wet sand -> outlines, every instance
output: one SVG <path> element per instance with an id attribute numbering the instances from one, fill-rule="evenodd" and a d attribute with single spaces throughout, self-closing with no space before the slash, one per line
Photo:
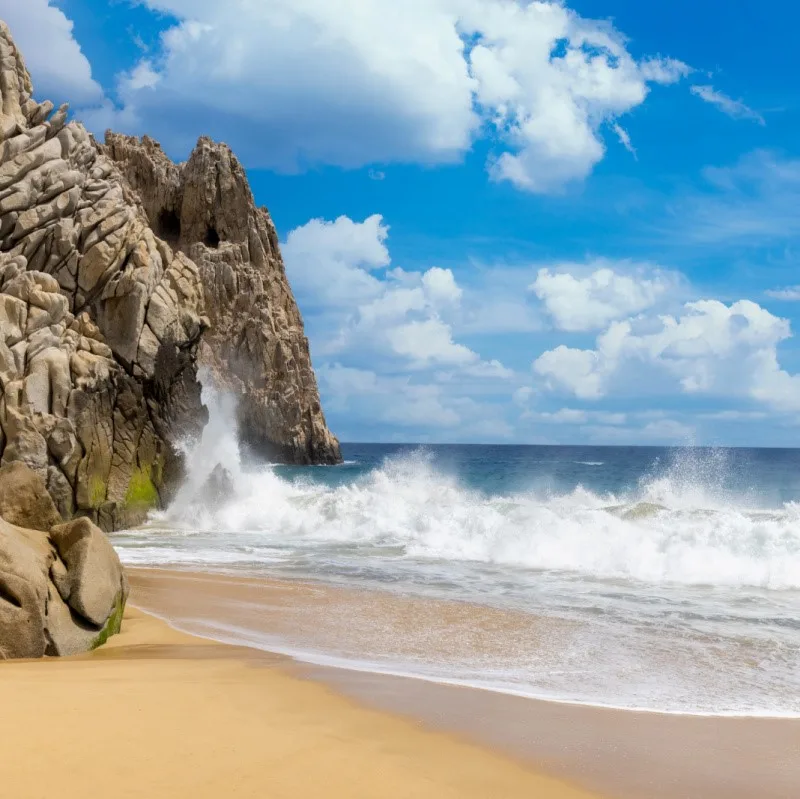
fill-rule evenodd
<path id="1" fill-rule="evenodd" d="M 284 659 L 251 649 L 212 643 L 176 631 L 161 621 L 134 609 L 126 613 L 123 632 L 97 652 L 76 658 L 0 663 L 0 795 L 19 799 L 75 799 L 107 795 L 127 799 L 150 797 L 157 799 L 265 799 L 484 799 L 489 796 L 516 799 L 590 799 L 596 795 L 540 773 L 513 759 L 444 732 L 431 731 L 395 714 L 368 709 L 319 683 L 293 675 Z M 137 579 L 136 596 L 143 593 Z"/>
<path id="2" fill-rule="evenodd" d="M 294 673 L 326 684 L 368 706 L 423 722 L 428 729 L 455 734 L 509 757 L 519 764 L 566 780 L 606 796 L 629 799 L 796 799 L 800 794 L 800 720 L 683 716 L 625 711 L 541 701 L 411 679 L 295 663 Z M 539 628 L 534 617 L 478 609 L 462 603 L 432 601 L 296 582 L 135 569 L 130 571 L 134 590 L 133 599 L 140 607 L 167 617 L 182 628 L 202 634 L 226 635 L 263 641 L 267 637 L 314 640 L 323 648 L 332 646 L 345 625 L 362 624 L 389 637 L 403 624 L 451 623 L 471 632 L 462 645 L 492 647 L 497 637 L 516 631 L 547 640 L 550 632 Z M 428 647 L 445 647 L 440 639 L 422 636 Z"/>

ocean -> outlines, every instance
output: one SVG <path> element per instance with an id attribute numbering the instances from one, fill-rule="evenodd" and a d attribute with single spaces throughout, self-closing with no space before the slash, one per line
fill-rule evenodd
<path id="1" fill-rule="evenodd" d="M 200 442 L 188 447 L 189 477 L 170 507 L 140 528 L 115 534 L 112 540 L 126 565 L 209 571 L 295 581 L 363 592 L 360 604 L 328 609 L 312 623 L 268 635 L 243 626 L 218 630 L 219 637 L 288 653 L 303 660 L 415 677 L 552 700 L 673 713 L 800 717 L 800 450 L 625 447 L 344 445 L 342 466 L 297 468 L 243 462 L 233 433 L 231 401 L 206 392 L 212 418 Z M 222 497 L 210 494 L 205 481 L 218 462 L 232 475 L 232 489 Z M 407 602 L 403 624 L 378 611 L 380 597 Z"/>

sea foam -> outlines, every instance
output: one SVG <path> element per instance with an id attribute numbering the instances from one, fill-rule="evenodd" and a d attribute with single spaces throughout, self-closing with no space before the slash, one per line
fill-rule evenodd
<path id="1" fill-rule="evenodd" d="M 211 410 L 211 420 L 202 438 L 189 453 L 190 475 L 169 509 L 152 522 L 183 534 L 214 531 L 223 536 L 246 535 L 250 544 L 359 545 L 395 549 L 408 558 L 480 562 L 534 570 L 566 572 L 596 578 L 627 579 L 656 584 L 747 586 L 769 589 L 800 588 L 800 506 L 791 502 L 772 509 L 758 508 L 750 499 L 726 494 L 723 455 L 688 453 L 659 475 L 643 478 L 637 488 L 626 495 L 600 495 L 580 486 L 564 494 L 538 489 L 495 496 L 470 488 L 438 465 L 433 454 L 422 449 L 385 460 L 381 466 L 345 485 L 331 486 L 305 478 L 286 479 L 269 466 L 246 466 L 241 460 L 231 421 L 234 407 L 230 399 L 207 389 L 205 399 Z M 216 506 L 207 504 L 203 493 L 206 479 L 219 462 L 232 477 L 233 493 Z M 186 550 L 186 557 L 196 564 L 199 553 Z M 161 556 L 177 557 L 177 553 L 163 550 Z M 256 557 L 253 547 L 247 557 Z"/>

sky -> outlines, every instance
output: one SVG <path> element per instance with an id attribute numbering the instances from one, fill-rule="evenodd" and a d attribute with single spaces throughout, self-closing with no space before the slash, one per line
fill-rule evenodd
<path id="1" fill-rule="evenodd" d="M 0 11 L 25 55 L 39 98 L 70 102 L 73 115 L 99 136 L 108 128 L 156 137 L 173 159 L 184 160 L 201 133 L 229 143 L 246 167 L 257 202 L 268 207 L 280 233 L 286 268 L 306 325 L 328 423 L 342 441 L 797 446 L 800 438 L 800 96 L 796 39 L 800 8 L 789 0 L 713 2 L 617 0 L 403 0 L 0 0 Z"/>

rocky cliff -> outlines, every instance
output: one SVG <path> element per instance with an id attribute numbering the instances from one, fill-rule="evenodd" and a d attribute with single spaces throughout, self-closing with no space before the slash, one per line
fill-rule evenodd
<path id="1" fill-rule="evenodd" d="M 0 22 L 0 393 L 0 452 L 3 464 L 21 460 L 42 477 L 63 518 L 86 515 L 106 529 L 129 524 L 162 499 L 160 494 L 179 470 L 174 445 L 178 439 L 197 430 L 204 420 L 196 374 L 197 347 L 208 321 L 203 315 L 203 290 L 197 266 L 155 235 L 117 168 L 98 149 L 82 125 L 67 121 L 67 108 L 33 100 L 31 80 L 7 27 Z"/>
<path id="2" fill-rule="evenodd" d="M 243 167 L 227 146 L 202 137 L 186 163 L 175 165 L 155 141 L 145 136 L 141 140 L 108 132 L 103 152 L 116 163 L 140 201 L 155 232 L 197 264 L 203 285 L 205 306 L 211 324 L 200 348 L 200 362 L 214 374 L 216 383 L 233 391 L 239 398 L 240 440 L 269 459 L 300 464 L 340 462 L 339 443 L 326 427 L 302 321 L 288 282 L 274 226 L 266 208 L 256 207 Z"/>
<path id="3" fill-rule="evenodd" d="M 330 463 L 339 460 L 338 442 L 326 428 L 300 316 L 287 282 L 273 225 L 265 209 L 255 207 L 242 167 L 227 147 L 202 138 L 187 164 L 173 165 L 154 142 L 109 135 L 107 146 L 98 146 L 81 124 L 67 121 L 67 108 L 34 101 L 32 83 L 7 27 L 0 21 L 0 463 L 24 462 L 43 480 L 63 519 L 86 515 L 106 530 L 129 525 L 167 498 L 182 471 L 176 443 L 198 433 L 205 421 L 196 373 L 201 362 L 240 397 L 241 437 L 272 458 L 297 463 Z"/>

